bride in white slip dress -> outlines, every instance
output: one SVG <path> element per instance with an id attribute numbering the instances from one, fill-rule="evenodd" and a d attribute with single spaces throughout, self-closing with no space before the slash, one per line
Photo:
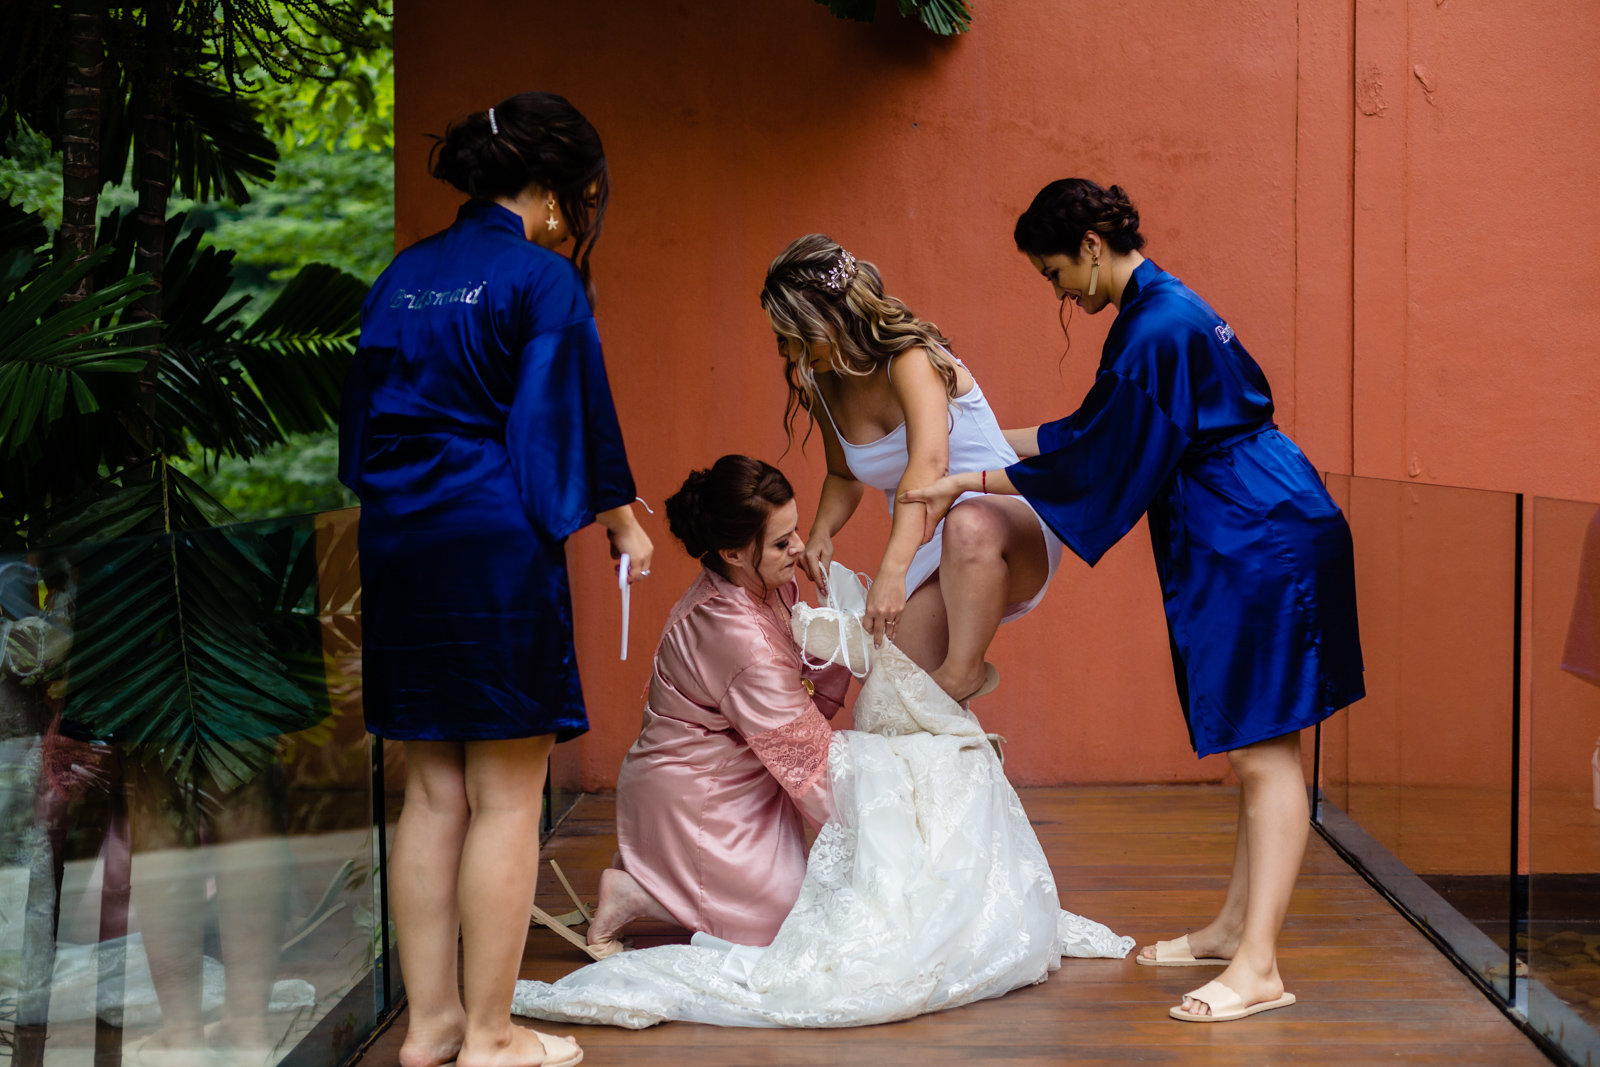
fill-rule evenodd
<path id="1" fill-rule="evenodd" d="M 990 691 L 998 679 L 984 657 L 1000 623 L 1021 617 L 1039 603 L 1061 557 L 1062 544 L 1023 500 L 974 493 L 963 496 L 928 543 L 923 545 L 923 505 L 895 506 L 898 496 L 950 473 L 987 471 L 1018 461 L 975 379 L 950 351 L 948 341 L 935 326 L 886 293 L 875 265 L 856 259 L 825 235 L 813 234 L 794 241 L 771 264 L 760 298 L 783 352 L 790 391 L 787 424 L 803 409 L 823 434 L 828 470 L 804 556 L 808 576 L 821 586 L 833 554 L 832 538 L 853 514 L 867 485 L 885 492 L 893 520 L 891 534 L 869 592 L 863 623 L 875 639 L 890 638 L 950 696 L 960 701 Z"/>
<path id="2" fill-rule="evenodd" d="M 563 1023 L 600 1023 L 637 1029 L 671 1020 L 738 1026 L 839 1027 L 883 1023 L 968 1004 L 1046 980 L 1064 956 L 1124 958 L 1135 942 L 1091 920 L 1061 910 L 1048 861 L 981 725 L 891 643 L 875 650 L 861 622 L 866 596 L 854 574 L 834 564 L 829 607 L 795 606 L 792 624 L 795 639 L 812 660 L 842 663 L 866 675 L 854 709 L 855 729 L 833 733 L 827 767 L 836 808 L 814 843 L 797 902 L 769 947 L 738 946 L 696 933 L 691 943 L 625 952 L 587 966 L 554 983 L 518 982 L 513 1013 Z"/>

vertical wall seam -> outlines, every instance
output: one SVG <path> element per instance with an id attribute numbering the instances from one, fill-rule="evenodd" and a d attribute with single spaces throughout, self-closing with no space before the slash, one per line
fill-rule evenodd
<path id="1" fill-rule="evenodd" d="M 1357 259 L 1357 142 L 1359 121 L 1357 103 L 1358 83 L 1359 45 L 1358 30 L 1359 0 L 1350 0 L 1350 88 L 1349 111 L 1350 120 L 1349 195 L 1350 256 L 1349 261 L 1349 334 L 1350 340 L 1348 386 L 1348 469 L 1352 477 L 1356 475 L 1356 387 L 1357 325 L 1355 308 Z"/>
<path id="2" fill-rule="evenodd" d="M 1293 255 L 1291 357 L 1291 395 L 1294 401 L 1294 418 L 1290 430 L 1291 436 L 1299 440 L 1298 423 L 1302 402 L 1299 390 L 1300 350 L 1299 345 L 1302 307 L 1300 277 L 1300 241 L 1298 199 L 1300 188 L 1300 124 L 1302 103 L 1301 80 L 1301 59 L 1303 44 L 1300 2 L 1296 3 L 1296 44 L 1294 90 L 1293 166 L 1292 171 L 1293 188 L 1291 195 Z"/>
<path id="3" fill-rule="evenodd" d="M 1401 182 L 1401 250 L 1402 254 L 1400 320 L 1400 389 L 1401 469 L 1409 473 L 1411 469 L 1409 457 L 1413 452 L 1409 435 L 1409 346 L 1410 338 L 1409 291 L 1409 238 L 1410 230 L 1412 134 L 1410 115 L 1413 94 L 1409 72 L 1412 65 L 1413 50 L 1411 6 L 1408 1 L 1403 8 L 1406 23 L 1405 52 L 1399 76 L 1402 104 L 1400 117 L 1404 120 L 1402 131 Z M 1419 463 L 1417 476 L 1421 477 L 1421 467 Z"/>

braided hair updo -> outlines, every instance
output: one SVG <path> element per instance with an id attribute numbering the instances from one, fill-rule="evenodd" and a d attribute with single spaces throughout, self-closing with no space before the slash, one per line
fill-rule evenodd
<path id="1" fill-rule="evenodd" d="M 553 193 L 573 235 L 572 262 L 577 266 L 593 303 L 589 259 L 601 230 L 609 195 L 608 169 L 601 139 L 589 121 L 563 97 L 552 93 L 532 91 L 511 96 L 494 105 L 493 124 L 486 110 L 452 121 L 430 151 L 430 174 L 477 199 L 514 198 L 535 181 Z"/>
<path id="2" fill-rule="evenodd" d="M 1125 191 L 1115 183 L 1107 190 L 1090 179 L 1068 178 L 1051 182 L 1038 193 L 1016 223 L 1014 238 L 1018 251 L 1038 256 L 1065 255 L 1077 262 L 1086 232 L 1092 230 L 1099 233 L 1107 246 L 1116 253 L 1125 254 L 1142 249 L 1146 242 L 1139 230 L 1139 214 Z"/>
<path id="3" fill-rule="evenodd" d="M 669 530 L 683 545 L 688 554 L 726 579 L 730 577 L 721 550 L 743 550 L 759 544 L 771 513 L 794 500 L 793 488 L 780 470 L 762 461 L 743 455 L 732 454 L 721 457 L 710 468 L 691 472 L 678 492 L 664 502 Z"/>
<path id="4" fill-rule="evenodd" d="M 876 264 L 857 259 L 825 234 L 810 234 L 795 240 L 772 260 L 759 299 L 779 340 L 779 353 L 785 357 L 788 394 L 784 427 L 792 444 L 794 419 L 804 410 L 811 424 L 819 395 L 808 360 L 789 360 L 792 345 L 802 353 L 815 344 L 833 345 L 835 372 L 861 377 L 868 376 L 909 348 L 921 347 L 945 384 L 947 395 L 953 399 L 957 386 L 957 371 L 949 340 L 934 324 L 916 315 L 904 302 L 886 292 Z"/>

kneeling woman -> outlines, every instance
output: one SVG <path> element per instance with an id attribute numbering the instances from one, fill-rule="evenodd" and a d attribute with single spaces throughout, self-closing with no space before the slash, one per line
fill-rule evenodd
<path id="1" fill-rule="evenodd" d="M 642 729 L 619 774 L 617 804 L 618 860 L 602 876 L 600 905 L 589 935 L 591 944 L 609 940 L 628 922 L 649 916 L 742 945 L 767 946 L 794 904 L 806 870 L 806 846 L 801 816 L 820 826 L 831 812 L 826 769 L 832 731 L 828 721 L 841 704 L 850 676 L 842 666 L 807 670 L 790 633 L 790 615 L 799 594 L 794 572 L 804 549 L 793 490 L 781 471 L 757 459 L 732 454 L 691 475 L 666 505 L 670 530 L 704 567 L 672 612 L 656 653 Z"/>

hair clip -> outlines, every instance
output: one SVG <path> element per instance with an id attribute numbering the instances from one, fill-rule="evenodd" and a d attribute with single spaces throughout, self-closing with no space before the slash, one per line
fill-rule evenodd
<path id="1" fill-rule="evenodd" d="M 829 290 L 836 292 L 843 291 L 853 280 L 857 272 L 857 262 L 854 256 L 845 250 L 841 248 L 839 260 L 824 278 L 824 283 Z"/>
<path id="2" fill-rule="evenodd" d="M 488 110 L 488 118 L 491 129 L 492 135 L 498 135 L 499 131 L 497 122 L 495 116 L 495 109 L 491 106 Z"/>

